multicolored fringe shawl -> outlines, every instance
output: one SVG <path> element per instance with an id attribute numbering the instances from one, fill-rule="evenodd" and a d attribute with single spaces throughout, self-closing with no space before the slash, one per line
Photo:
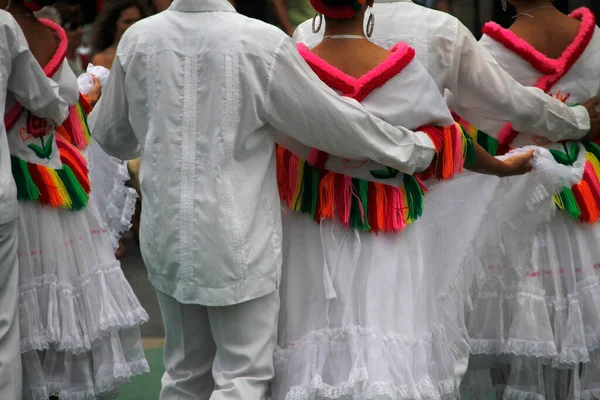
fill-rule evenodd
<path id="1" fill-rule="evenodd" d="M 70 108 L 68 119 L 49 136 L 49 147 L 55 138 L 63 168 L 55 169 L 39 164 L 29 162 L 11 155 L 12 172 L 17 186 L 17 193 L 19 201 L 38 201 L 42 204 L 54 207 L 62 207 L 75 211 L 84 209 L 87 205 L 91 188 L 88 173 L 87 162 L 81 152 L 91 144 L 91 137 L 87 122 L 86 112 L 89 108 L 89 102 L 84 96 L 80 95 L 80 101 Z M 58 49 L 50 61 L 43 69 L 47 76 L 51 77 L 57 72 L 65 58 L 67 46 L 67 37 L 61 27 L 47 20 L 40 21 L 56 33 L 60 42 Z M 17 104 L 7 112 L 4 118 L 7 131 L 11 129 L 25 110 L 22 105 Z"/>
<path id="2" fill-rule="evenodd" d="M 402 185 L 396 186 L 356 178 L 324 169 L 329 154 L 313 149 L 305 161 L 279 145 L 277 149 L 277 173 L 280 198 L 291 210 L 308 214 L 318 223 L 325 219 L 337 219 L 345 226 L 365 232 L 400 232 L 422 215 L 424 206 L 423 199 L 425 191 L 422 180 L 433 178 L 442 180 L 451 179 L 455 174 L 463 171 L 463 167 L 472 165 L 475 161 L 475 154 L 472 139 L 457 125 L 446 127 L 426 127 L 417 129 L 428 134 L 432 139 L 436 148 L 436 156 L 430 167 L 424 172 L 414 175 L 403 174 Z M 396 177 L 400 172 L 390 168 L 386 171 L 370 171 L 373 176 L 380 179 Z"/>
<path id="3" fill-rule="evenodd" d="M 583 178 L 579 183 L 570 188 L 566 187 L 554 195 L 554 200 L 557 207 L 567 213 L 572 219 L 591 224 L 600 221 L 600 146 L 592 142 L 575 142 L 571 141 L 563 144 L 564 152 L 559 150 L 549 150 L 556 162 L 569 166 L 573 165 L 579 156 L 580 150 L 579 143 L 583 145 L 586 152 L 586 159 Z M 472 125 L 465 123 L 467 131 L 490 155 L 495 156 L 499 154 L 498 150 L 502 147 L 496 139 L 479 130 Z"/>
<path id="4" fill-rule="evenodd" d="M 62 169 L 56 169 L 39 164 L 29 162 L 11 155 L 12 172 L 17 186 L 17 193 L 19 201 L 38 201 L 42 204 L 54 207 L 61 207 L 76 211 L 84 209 L 87 205 L 91 188 L 88 173 L 87 162 L 79 149 L 87 142 L 86 137 L 89 138 L 89 131 L 85 119 L 81 120 L 80 107 L 72 107 L 70 115 L 63 125 L 57 128 L 55 136 L 62 164 Z"/>

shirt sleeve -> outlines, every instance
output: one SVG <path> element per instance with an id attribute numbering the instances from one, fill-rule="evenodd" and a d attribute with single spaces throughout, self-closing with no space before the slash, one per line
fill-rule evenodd
<path id="1" fill-rule="evenodd" d="M 93 137 L 103 149 L 108 154 L 123 160 L 129 160 L 137 158 L 141 155 L 141 146 L 135 136 L 128 117 L 129 109 L 125 91 L 125 83 L 126 73 L 117 55 L 112 66 L 108 83 L 99 101 L 90 115 L 89 120 L 90 127 Z"/>
<path id="2" fill-rule="evenodd" d="M 11 72 L 7 84 L 7 89 L 15 95 L 16 100 L 32 113 L 39 117 L 53 119 L 58 125 L 62 124 L 68 115 L 69 107 L 66 101 L 60 97 L 58 85 L 47 77 L 37 61 L 29 50 L 25 37 L 16 22 L 8 25 L 3 29 L 5 37 L 0 41 L 9 45 L 12 63 Z"/>
<path id="3" fill-rule="evenodd" d="M 284 38 L 280 44 L 269 77 L 266 95 L 265 109 L 267 121 L 280 131 L 305 145 L 325 151 L 333 155 L 354 159 L 367 158 L 409 174 L 426 169 L 432 161 L 434 154 L 433 144 L 426 134 L 401 127 L 394 127 L 365 111 L 359 103 L 349 98 L 343 98 L 328 87 L 311 71 L 299 54 L 289 38 Z"/>
<path id="4" fill-rule="evenodd" d="M 503 70 L 489 53 L 478 43 L 470 32 L 460 23 L 456 38 L 454 68 L 458 68 L 450 80 L 448 90 L 453 94 L 447 97 L 450 108 L 475 125 L 480 126 L 487 120 L 512 123 L 515 130 L 543 136 L 553 141 L 569 139 L 578 139 L 586 135 L 591 127 L 588 111 L 582 106 L 570 107 L 546 94 L 538 88 L 524 87 Z"/>

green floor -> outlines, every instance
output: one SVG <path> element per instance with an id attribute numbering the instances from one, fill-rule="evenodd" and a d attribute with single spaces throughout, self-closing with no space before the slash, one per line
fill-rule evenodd
<path id="1" fill-rule="evenodd" d="M 146 351 L 146 357 L 150 366 L 150 374 L 134 378 L 129 385 L 122 386 L 118 400 L 155 400 L 159 398 L 159 396 L 161 385 L 161 379 L 163 372 L 163 348 Z"/>

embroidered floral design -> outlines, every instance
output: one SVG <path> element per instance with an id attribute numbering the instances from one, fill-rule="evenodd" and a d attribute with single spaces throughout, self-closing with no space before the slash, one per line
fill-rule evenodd
<path id="1" fill-rule="evenodd" d="M 26 121 L 27 127 L 27 132 L 35 138 L 40 138 L 43 136 L 45 136 L 48 130 L 48 124 L 46 120 L 37 117 L 30 113 L 28 113 L 27 122 Z"/>
<path id="2" fill-rule="evenodd" d="M 31 144 L 27 146 L 36 154 L 36 156 L 42 159 L 50 159 L 52 155 L 53 144 L 54 134 L 52 134 L 46 139 L 48 139 L 44 144 L 44 136 L 40 137 L 41 147 L 35 144 Z"/>
<path id="3" fill-rule="evenodd" d="M 370 173 L 374 178 L 379 179 L 390 179 L 394 178 L 398 175 L 399 171 L 393 168 L 387 166 L 387 170 L 371 170 Z"/>

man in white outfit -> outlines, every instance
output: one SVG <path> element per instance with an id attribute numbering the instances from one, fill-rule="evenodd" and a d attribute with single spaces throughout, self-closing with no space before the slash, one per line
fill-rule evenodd
<path id="1" fill-rule="evenodd" d="M 106 152 L 122 159 L 141 157 L 140 177 L 142 193 L 141 248 L 152 284 L 156 287 L 166 332 L 166 339 L 161 399 L 264 400 L 274 373 L 273 361 L 279 305 L 278 289 L 281 271 L 281 221 L 275 165 L 275 136 L 278 129 L 307 145 L 342 157 L 371 159 L 411 174 L 430 165 L 434 152 L 430 139 L 423 133 L 393 127 L 365 112 L 354 100 L 345 100 L 319 81 L 298 54 L 291 40 L 281 30 L 238 14 L 226 0 L 175 0 L 167 11 L 137 23 L 122 37 L 104 95 L 89 118 L 93 135 Z"/>
<path id="2" fill-rule="evenodd" d="M 22 381 L 18 303 L 19 275 L 17 257 L 18 236 L 16 219 L 18 214 L 17 193 L 11 170 L 11 163 L 4 118 L 0 123 L 0 399 L 15 400 L 22 398 Z M 22 105 L 39 117 L 52 119 L 60 125 L 68 115 L 68 105 L 59 95 L 58 86 L 45 76 L 38 63 L 30 52 L 25 38 L 17 23 L 9 13 L 0 9 L 0 109 L 5 116 L 6 91 L 11 91 Z"/>

